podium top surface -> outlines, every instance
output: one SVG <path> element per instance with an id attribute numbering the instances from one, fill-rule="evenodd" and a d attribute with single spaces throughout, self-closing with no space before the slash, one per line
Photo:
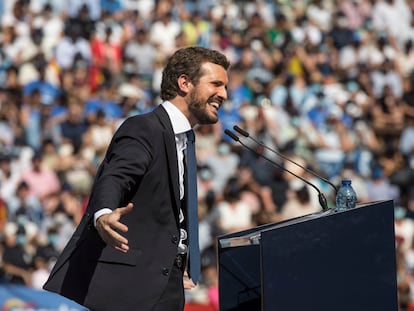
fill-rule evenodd
<path id="1" fill-rule="evenodd" d="M 382 200 L 373 202 L 357 204 L 355 208 L 343 211 L 338 211 L 335 209 L 329 209 L 326 211 L 322 211 L 274 223 L 264 225 L 251 229 L 225 235 L 218 237 L 219 247 L 220 248 L 238 247 L 243 246 L 256 245 L 260 244 L 260 241 L 262 233 L 267 231 L 285 227 L 326 217 L 336 216 L 342 213 L 356 212 L 360 209 L 369 208 L 377 208 L 381 206 L 385 206 L 393 207 L 393 200 Z"/>

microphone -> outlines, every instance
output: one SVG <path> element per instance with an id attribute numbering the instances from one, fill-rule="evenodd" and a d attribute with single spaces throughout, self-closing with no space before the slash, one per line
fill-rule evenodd
<path id="1" fill-rule="evenodd" d="M 286 171 L 304 182 L 315 189 L 318 193 L 319 202 L 321 206 L 323 211 L 329 210 L 328 209 L 328 207 L 326 198 L 322 192 L 312 183 L 300 176 L 287 169 L 281 165 L 277 163 L 265 156 L 261 154 L 260 154 L 250 147 L 242 142 L 239 137 L 229 130 L 225 129 L 224 133 L 230 137 L 235 141 L 239 143 L 244 147 L 259 156 L 276 166 Z"/>
<path id="2" fill-rule="evenodd" d="M 243 136 L 248 138 L 252 140 L 257 144 L 278 155 L 284 159 L 288 161 L 301 168 L 312 175 L 317 177 L 330 185 L 335 191 L 336 194 L 338 191 L 337 187 L 331 182 L 327 179 L 321 176 L 315 172 L 303 166 L 289 158 L 283 154 L 267 146 L 261 142 L 250 136 L 250 134 L 236 125 L 232 128 Z"/>

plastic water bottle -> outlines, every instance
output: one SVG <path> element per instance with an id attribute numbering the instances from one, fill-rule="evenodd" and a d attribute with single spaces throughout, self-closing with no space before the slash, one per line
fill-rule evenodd
<path id="1" fill-rule="evenodd" d="M 351 180 L 342 180 L 342 183 L 338 191 L 336 198 L 336 209 L 339 211 L 347 210 L 355 207 L 356 206 L 357 198 L 356 193 L 353 188 L 351 184 Z"/>

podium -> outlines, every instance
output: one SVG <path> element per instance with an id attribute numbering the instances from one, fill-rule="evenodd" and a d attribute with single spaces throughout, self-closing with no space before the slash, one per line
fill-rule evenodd
<path id="1" fill-rule="evenodd" d="M 226 235 L 219 236 L 218 243 L 219 301 L 221 311 L 237 310 L 292 311 L 314 310 L 319 311 L 398 311 L 394 222 L 394 201 L 379 201 L 360 205 L 353 209 L 345 211 L 329 210 Z"/>

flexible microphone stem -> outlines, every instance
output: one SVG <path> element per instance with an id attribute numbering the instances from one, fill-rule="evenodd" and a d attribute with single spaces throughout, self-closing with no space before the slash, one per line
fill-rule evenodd
<path id="1" fill-rule="evenodd" d="M 278 155 L 284 159 L 292 163 L 301 168 L 307 172 L 319 178 L 327 183 L 332 186 L 335 191 L 336 194 L 338 190 L 336 186 L 331 182 L 327 179 L 321 176 L 315 172 L 307 168 L 292 160 L 283 154 L 271 148 L 259 141 L 254 138 L 246 131 L 236 125 L 232 128 L 243 136 L 248 138 L 252 140 L 257 144 Z"/>
<path id="2" fill-rule="evenodd" d="M 304 182 L 315 189 L 318 193 L 319 202 L 324 212 L 328 209 L 327 201 L 323 193 L 316 186 L 300 176 L 288 170 L 281 165 L 273 161 L 267 157 L 261 154 L 260 154 L 242 142 L 239 138 L 239 137 L 229 130 L 225 128 L 225 134 L 227 135 L 237 142 L 250 151 L 260 156 L 264 159 L 276 166 L 286 171 Z"/>

